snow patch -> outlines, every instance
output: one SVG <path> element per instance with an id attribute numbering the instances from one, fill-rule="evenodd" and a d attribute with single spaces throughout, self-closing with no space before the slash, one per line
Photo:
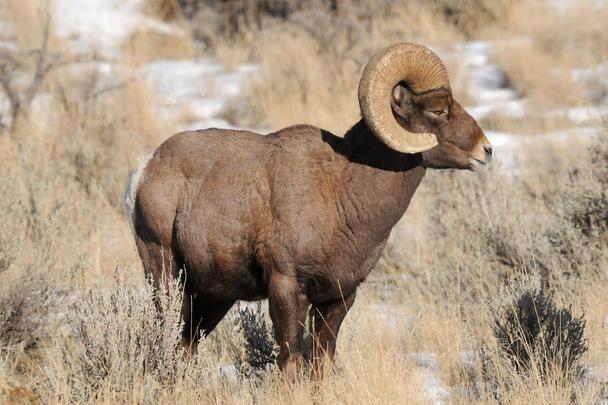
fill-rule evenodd
<path id="1" fill-rule="evenodd" d="M 58 22 L 56 30 L 57 35 L 73 43 L 76 49 L 84 53 L 89 53 L 93 49 L 98 49 L 105 57 L 116 57 L 122 44 L 137 28 L 166 34 L 185 35 L 182 29 L 144 15 L 141 12 L 142 0 L 58 0 L 56 9 Z"/>
<path id="2" fill-rule="evenodd" d="M 242 82 L 256 69 L 256 65 L 244 65 L 237 67 L 234 71 L 226 73 L 223 67 L 211 59 L 201 58 L 192 60 L 169 60 L 154 62 L 143 67 L 143 71 L 147 76 L 150 85 L 160 97 L 162 113 L 172 117 L 186 112 L 191 122 L 179 129 L 198 129 L 211 127 L 226 128 L 234 128 L 225 121 L 217 118 L 218 114 L 224 109 L 230 97 L 238 95 Z"/>
<path id="3" fill-rule="evenodd" d="M 567 110 L 566 115 L 570 122 L 579 125 L 588 124 L 586 123 L 593 122 L 602 121 L 608 117 L 608 106 L 588 106 L 584 107 L 571 108 Z"/>
<path id="4" fill-rule="evenodd" d="M 412 361 L 423 370 L 421 371 L 425 378 L 425 389 L 427 396 L 431 399 L 433 404 L 440 404 L 449 403 L 451 389 L 444 384 L 440 376 L 441 368 L 439 361 L 439 357 L 437 353 L 429 352 L 413 352 L 404 354 L 405 359 Z M 474 367 L 477 356 L 475 352 L 466 351 L 459 354 L 464 367 L 469 369 Z"/>

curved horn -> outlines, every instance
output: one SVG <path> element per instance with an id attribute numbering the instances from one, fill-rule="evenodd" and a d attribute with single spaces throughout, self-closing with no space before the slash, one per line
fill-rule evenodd
<path id="1" fill-rule="evenodd" d="M 364 68 L 359 85 L 358 94 L 360 106 L 363 117 L 370 128 L 379 139 L 392 149 L 406 153 L 415 153 L 427 150 L 437 145 L 436 136 L 430 133 L 415 133 L 407 131 L 398 123 L 393 114 L 391 106 L 391 97 L 394 87 L 401 81 L 407 82 L 410 87 L 414 92 L 418 93 L 440 88 L 450 88 L 447 72 L 445 67 L 437 55 L 425 46 L 409 43 L 398 43 L 383 49 L 373 56 Z"/>

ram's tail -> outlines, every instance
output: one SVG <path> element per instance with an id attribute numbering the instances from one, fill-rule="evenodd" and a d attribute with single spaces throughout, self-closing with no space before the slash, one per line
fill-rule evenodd
<path id="1" fill-rule="evenodd" d="M 139 183 L 146 167 L 153 155 L 153 153 L 150 153 L 142 160 L 137 168 L 131 173 L 127 188 L 124 197 L 124 209 L 127 216 L 128 221 L 131 227 L 132 231 L 134 230 L 134 214 L 135 204 Z"/>

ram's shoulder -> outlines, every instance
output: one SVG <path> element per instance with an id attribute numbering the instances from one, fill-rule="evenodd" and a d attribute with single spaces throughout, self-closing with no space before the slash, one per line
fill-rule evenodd
<path id="1" fill-rule="evenodd" d="M 342 137 L 337 136 L 328 131 L 318 127 L 311 125 L 300 124 L 284 128 L 278 131 L 268 135 L 272 143 L 283 150 L 313 153 L 319 153 L 331 151 L 341 147 L 344 141 Z"/>

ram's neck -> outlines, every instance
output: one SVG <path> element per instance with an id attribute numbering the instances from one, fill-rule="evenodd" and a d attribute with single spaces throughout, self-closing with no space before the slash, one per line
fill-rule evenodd
<path id="1" fill-rule="evenodd" d="M 343 154 L 348 160 L 344 178 L 344 193 L 341 200 L 348 226 L 354 231 L 366 233 L 375 239 L 382 240 L 386 238 L 392 228 L 403 215 L 407 208 L 413 195 L 424 175 L 425 170 L 420 164 L 422 159 L 421 154 L 405 154 L 397 152 L 389 148 L 376 138 L 364 121 L 360 120 L 345 136 Z"/>

